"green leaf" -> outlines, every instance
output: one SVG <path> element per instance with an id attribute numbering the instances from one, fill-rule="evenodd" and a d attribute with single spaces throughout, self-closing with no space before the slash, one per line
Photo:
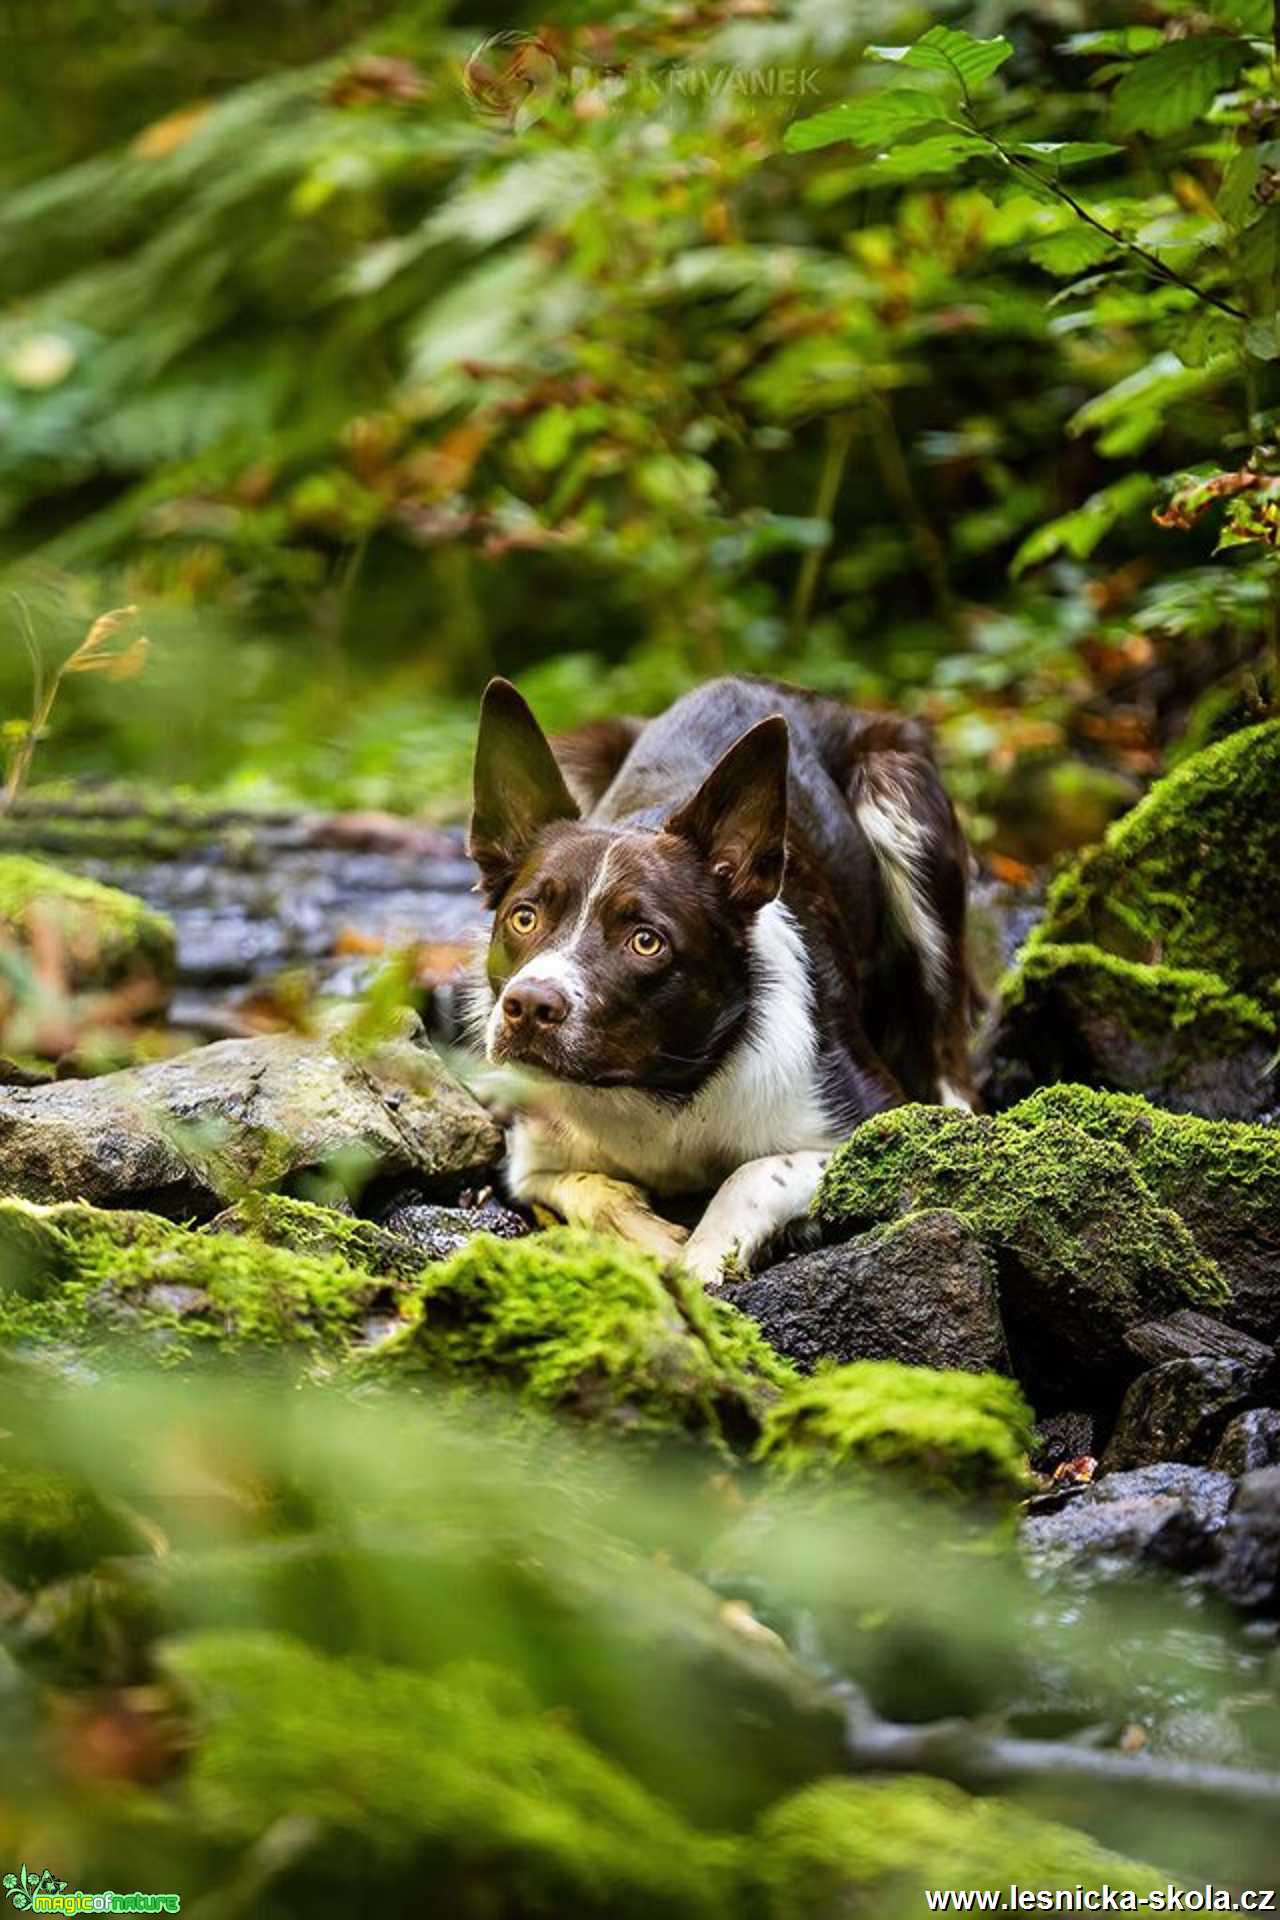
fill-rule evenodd
<path id="1" fill-rule="evenodd" d="M 1218 92 L 1232 81 L 1251 51 L 1244 42 L 1220 35 L 1204 35 L 1171 42 L 1135 62 L 1112 94 L 1112 125 L 1120 133 L 1145 132 L 1158 136 L 1176 132 L 1192 124 L 1211 106 Z"/>
<path id="2" fill-rule="evenodd" d="M 971 159 L 980 158 L 990 161 L 995 157 L 989 143 L 977 135 L 956 130 L 900 146 L 859 170 L 859 178 L 870 185 L 885 185 L 906 182 L 931 174 L 949 171 Z"/>
<path id="3" fill-rule="evenodd" d="M 1280 359 L 1280 318 L 1273 314 L 1253 321 L 1248 326 L 1245 337 L 1246 349 L 1252 357 L 1265 361 Z"/>
<path id="4" fill-rule="evenodd" d="M 1136 54 L 1150 51 L 1164 44 L 1163 34 L 1160 29 L 1148 26 L 1132 26 L 1121 28 L 1083 32 L 1070 35 L 1061 44 L 1061 51 L 1080 55 L 1108 53 L 1115 54 Z"/>
<path id="5" fill-rule="evenodd" d="M 1223 355 L 1239 351 L 1242 336 L 1240 322 L 1210 309 L 1201 308 L 1185 316 L 1171 341 L 1172 348 L 1186 367 L 1201 368 Z"/>
<path id="6" fill-rule="evenodd" d="M 918 40 L 906 47 L 871 46 L 866 50 L 870 57 L 941 74 L 955 81 L 965 93 L 980 86 L 1011 56 L 1013 46 L 1003 37 L 980 39 L 964 31 L 939 25 L 930 29 Z"/>
<path id="7" fill-rule="evenodd" d="M 1273 28 L 1273 0 L 1208 0 L 1208 13 L 1245 33 L 1271 39 Z"/>
<path id="8" fill-rule="evenodd" d="M 1235 353 L 1218 357 L 1201 368 L 1186 368 L 1174 353 L 1166 350 L 1154 356 L 1146 365 L 1087 402 L 1072 418 L 1068 430 L 1075 435 L 1092 430 L 1099 431 L 1098 451 L 1108 458 L 1137 452 L 1159 431 L 1174 408 L 1229 375 L 1238 375 L 1239 361 Z"/>
<path id="9" fill-rule="evenodd" d="M 1254 193 L 1261 167 L 1261 155 L 1257 144 L 1237 148 L 1226 168 L 1216 203 L 1217 210 L 1223 220 L 1234 229 L 1244 227 L 1257 211 Z"/>
<path id="10" fill-rule="evenodd" d="M 946 123 L 945 103 L 935 94 L 918 89 L 901 88 L 884 91 L 844 103 L 789 125 L 784 135 L 784 147 L 791 152 L 805 152 L 846 140 L 856 146 L 879 147 L 893 143 L 903 132 Z"/>
<path id="11" fill-rule="evenodd" d="M 1260 296 L 1259 304 L 1273 304 L 1277 279 L 1280 275 L 1280 206 L 1270 206 L 1240 235 L 1236 249 L 1236 260 L 1240 279 Z"/>
<path id="12" fill-rule="evenodd" d="M 1035 264 L 1060 277 L 1073 276 L 1113 256 L 1118 248 L 1108 237 L 1082 223 L 1078 223 L 1036 241 L 1029 246 L 1028 255 Z"/>
<path id="13" fill-rule="evenodd" d="M 1066 168 L 1083 165 L 1125 151 L 1121 147 L 1109 142 L 1068 141 L 1064 142 L 1031 141 L 1014 143 L 1009 150 L 1029 160 L 1047 164 L 1050 171 L 1055 173 Z"/>
<path id="14" fill-rule="evenodd" d="M 1157 483 L 1149 475 L 1139 473 L 1128 475 L 1092 495 L 1081 507 L 1035 529 L 1020 546 L 1011 564 L 1011 573 L 1016 576 L 1060 552 L 1066 552 L 1079 560 L 1087 558 L 1107 532 L 1121 520 L 1145 505 L 1155 493 Z"/>

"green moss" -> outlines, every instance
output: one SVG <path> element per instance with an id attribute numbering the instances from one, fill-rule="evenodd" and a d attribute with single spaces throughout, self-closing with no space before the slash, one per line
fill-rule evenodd
<path id="1" fill-rule="evenodd" d="M 1251 1209 L 1255 1203 L 1280 1220 L 1280 1129 L 1168 1113 L 1136 1095 L 1104 1092 L 1078 1085 L 1059 1085 L 1040 1091 L 1010 1110 L 1004 1118 L 1009 1124 L 1032 1127 L 1065 1120 L 1096 1139 L 1109 1141 L 1125 1149 L 1144 1182 L 1161 1201 L 1175 1209 L 1192 1185 L 1206 1184 L 1221 1194 L 1225 1204 Z"/>
<path id="2" fill-rule="evenodd" d="M 44 1208 L 13 1200 L 0 1202 L 0 1341 L 99 1347 L 117 1334 L 163 1333 L 166 1358 L 180 1360 L 202 1345 L 267 1348 L 296 1344 L 330 1353 L 340 1350 L 383 1289 L 383 1282 L 338 1257 L 300 1254 L 252 1241 L 194 1233 L 147 1215 L 116 1214 L 76 1204 Z"/>
<path id="3" fill-rule="evenodd" d="M 401 1907 L 406 1885 L 416 1882 L 429 1909 L 462 1917 L 503 1913 L 593 1920 L 713 1917 L 728 1911 L 740 1852 L 735 1840 L 699 1833 L 586 1742 L 562 1716 L 543 1714 L 515 1676 L 476 1666 L 446 1668 L 437 1675 L 323 1656 L 284 1636 L 247 1632 L 199 1635 L 169 1644 L 165 1665 L 194 1702 L 202 1731 L 180 1791 L 180 1819 L 197 1835 L 241 1857 L 267 1835 L 302 1827 L 309 1839 L 286 1874 L 290 1911 L 331 1910 L 346 1900 L 362 1909 L 386 1899 Z"/>
<path id="4" fill-rule="evenodd" d="M 915 1920 L 925 1911 L 925 1890 L 994 1891 L 1004 1896 L 1010 1884 L 1074 1892 L 1077 1887 L 1149 1893 L 1168 1884 L 1168 1876 L 1105 1850 L 1084 1836 L 1041 1819 L 1007 1800 L 974 1798 L 953 1786 L 919 1776 L 884 1781 L 832 1780 L 819 1782 L 777 1805 L 760 1822 L 753 1857 L 753 1879 L 764 1894 L 766 1920 Z"/>
<path id="5" fill-rule="evenodd" d="M 91 1490 L 61 1473 L 11 1458 L 12 1442 L 0 1446 L 0 1578 L 22 1588 L 33 1588 L 91 1567 L 105 1555 L 137 1551 L 141 1543 L 123 1515 L 107 1509 Z"/>
<path id="6" fill-rule="evenodd" d="M 1176 1040 L 1185 1029 L 1195 1028 L 1187 1041 L 1197 1055 L 1230 1056 L 1260 1042 L 1269 1043 L 1276 1031 L 1276 1016 L 1259 1001 L 1243 993 L 1231 991 L 1220 976 L 1206 971 L 1150 964 L 1122 958 L 1095 945 L 1050 943 L 1033 937 L 1019 966 L 1006 976 L 998 991 L 1006 1011 L 1042 1010 L 1046 996 L 1057 993 L 1073 1003 L 1078 1018 L 1094 1014 L 1117 1021 L 1125 1031 L 1151 1041 Z"/>
<path id="7" fill-rule="evenodd" d="M 863 1361 L 823 1371 L 791 1388 L 767 1414 L 756 1457 L 789 1476 L 849 1467 L 892 1469 L 930 1490 L 984 1498 L 1018 1496 L 1029 1485 L 1026 1458 L 1032 1439 L 1032 1416 L 1015 1382 L 998 1375 L 940 1371 L 888 1361 Z"/>
<path id="8" fill-rule="evenodd" d="M 21 939 L 26 936 L 33 911 L 47 918 L 62 939 L 74 983 L 111 984 L 140 975 L 170 982 L 176 966 L 176 940 L 171 922 L 128 894 L 21 854 L 0 854 L 0 928 Z"/>
<path id="9" fill-rule="evenodd" d="M 1135 961 L 1217 974 L 1231 990 L 1264 993 L 1280 984 L 1280 896 L 1267 879 L 1280 870 L 1280 721 L 1271 721 L 1229 736 L 1192 757 L 1154 786 L 1147 797 L 1108 832 L 1103 842 L 1059 878 L 1050 892 L 1045 918 L 1028 946 L 1083 942 Z"/>
<path id="10" fill-rule="evenodd" d="M 411 1326 L 378 1349 L 369 1363 L 379 1368 L 420 1369 L 511 1383 L 534 1404 L 641 1431 L 686 1430 L 732 1443 L 754 1439 L 762 1412 L 793 1371 L 771 1351 L 748 1318 L 706 1295 L 696 1283 L 623 1242 L 565 1228 L 508 1243 L 482 1234 L 449 1260 L 424 1270 L 419 1294 L 406 1310 Z"/>
<path id="11" fill-rule="evenodd" d="M 918 1105 L 894 1110 L 866 1122 L 831 1160 L 814 1208 L 823 1221 L 867 1225 L 926 1207 L 946 1207 L 969 1215 L 984 1238 L 1028 1261 L 1043 1280 L 1093 1298 L 1110 1295 L 1119 1310 L 1147 1310 L 1224 1300 L 1228 1289 L 1211 1261 L 1200 1252 L 1183 1222 L 1159 1202 L 1137 1173 L 1124 1147 L 1054 1116 L 1032 1125 Z"/>
<path id="12" fill-rule="evenodd" d="M 372 1274 L 408 1281 L 416 1276 L 425 1262 L 421 1252 L 373 1222 L 360 1220 L 330 1207 L 273 1193 L 253 1193 L 223 1212 L 202 1230 L 208 1234 L 238 1236 L 314 1257 L 336 1256 Z"/>

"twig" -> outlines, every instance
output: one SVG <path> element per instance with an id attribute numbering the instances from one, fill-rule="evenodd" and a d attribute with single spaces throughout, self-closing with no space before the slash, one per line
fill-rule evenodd
<path id="1" fill-rule="evenodd" d="M 976 123 L 965 107 L 968 128 L 997 152 L 1009 167 L 1048 191 L 1087 225 L 1136 259 L 1153 275 L 1188 292 L 1201 302 L 1236 320 L 1246 322 L 1250 316 L 1244 310 L 1201 287 L 1134 240 L 1109 227 L 1078 200 L 1053 176 L 1039 171 L 1011 151 L 994 135 Z"/>
<path id="2" fill-rule="evenodd" d="M 1170 1795 L 1221 1799 L 1280 1809 L 1280 1775 L 1214 1764 L 1123 1755 L 1061 1742 L 1021 1739 L 986 1730 L 971 1721 L 949 1720 L 920 1725 L 903 1725 L 879 1719 L 853 1689 L 840 1688 L 846 1704 L 846 1751 L 855 1770 L 913 1773 L 922 1771 L 971 1788 L 1043 1780 L 1144 1788 Z"/>
<path id="3" fill-rule="evenodd" d="M 914 488 L 891 408 L 881 395 L 870 391 L 867 396 L 868 413 L 873 427 L 873 443 L 887 493 L 906 524 L 919 560 L 931 587 L 938 614 L 958 642 L 964 640 L 949 582 L 945 549 L 922 508 Z"/>
<path id="4" fill-rule="evenodd" d="M 854 434 L 855 422 L 851 414 L 832 417 L 828 423 L 826 445 L 813 507 L 813 517 L 831 522 Z M 821 569 L 831 545 L 830 533 L 823 546 L 812 548 L 806 552 L 797 577 L 792 610 L 793 634 L 799 639 L 808 621 Z"/>

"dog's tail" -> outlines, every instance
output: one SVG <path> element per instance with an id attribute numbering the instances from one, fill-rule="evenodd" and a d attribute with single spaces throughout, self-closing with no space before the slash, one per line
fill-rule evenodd
<path id="1" fill-rule="evenodd" d="M 848 792 L 854 814 L 871 847 L 884 885 L 889 908 L 899 931 L 916 952 L 931 998 L 942 1004 L 954 993 L 956 909 L 962 926 L 966 888 L 963 848 L 954 814 L 937 771 L 927 731 L 912 721 L 873 720 L 859 740 Z"/>

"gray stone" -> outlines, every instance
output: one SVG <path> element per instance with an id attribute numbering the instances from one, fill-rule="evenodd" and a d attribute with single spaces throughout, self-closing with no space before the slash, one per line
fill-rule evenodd
<path id="1" fill-rule="evenodd" d="M 890 1359 L 912 1364 L 969 1371 L 1011 1371 L 992 1269 L 986 1250 L 962 1217 L 946 1209 L 909 1215 L 841 1244 L 802 1254 L 726 1290 L 726 1298 L 757 1321 L 772 1347 L 807 1371 L 823 1360 Z"/>
<path id="2" fill-rule="evenodd" d="M 499 1159 L 502 1138 L 495 1124 L 428 1047 L 416 1016 L 406 1016 L 392 1037 L 360 1045 L 357 1022 L 331 1022 L 316 1037 L 291 1034 L 220 1042 L 154 1065 L 87 1080 L 32 1088 L 0 1088 L 0 1191 L 41 1202 L 80 1198 L 106 1206 L 131 1205 L 177 1218 L 205 1218 L 252 1189 L 288 1186 L 324 1196 L 336 1188 L 355 1192 L 372 1178 L 412 1174 L 435 1181 L 480 1173 Z"/>
<path id="3" fill-rule="evenodd" d="M 1227 1426 L 1212 1457 L 1211 1465 L 1238 1478 L 1257 1469 L 1280 1465 L 1280 1413 L 1270 1408 L 1254 1408 L 1238 1415 Z"/>
<path id="4" fill-rule="evenodd" d="M 1148 1366 L 1157 1366 L 1168 1361 L 1211 1357 L 1239 1361 L 1260 1384 L 1275 1367 L 1275 1349 L 1251 1335 L 1191 1308 L 1176 1310 L 1162 1319 L 1147 1321 L 1129 1330 L 1125 1337 L 1126 1347 Z"/>
<path id="5" fill-rule="evenodd" d="M 1213 1582 L 1232 1603 L 1245 1609 L 1274 1611 L 1280 1602 L 1280 1466 L 1273 1466 L 1247 1473 L 1239 1485 L 1233 1506 L 1219 1544 L 1219 1561 Z"/>
<path id="6" fill-rule="evenodd" d="M 479 1206 L 457 1208 L 420 1204 L 400 1205 L 388 1213 L 382 1223 L 383 1229 L 413 1249 L 419 1261 L 423 1263 L 447 1258 L 479 1233 L 490 1233 L 503 1240 L 521 1237 L 532 1231 L 529 1222 L 517 1213 L 493 1200 Z"/>
<path id="7" fill-rule="evenodd" d="M 1243 1407 L 1256 1383 L 1250 1368 L 1238 1360 L 1203 1357 L 1168 1361 L 1141 1375 L 1127 1390 L 1103 1462 L 1107 1473 L 1164 1461 L 1207 1462 L 1230 1418 Z"/>
<path id="8" fill-rule="evenodd" d="M 1162 1463 L 1138 1471 L 1109 1474 L 1047 1511 L 1033 1511 L 1023 1524 L 1023 1541 L 1033 1565 L 1050 1574 L 1082 1564 L 1107 1575 L 1127 1571 L 1145 1563 L 1156 1563 L 1186 1571 L 1203 1566 L 1212 1557 L 1214 1541 L 1225 1525 L 1234 1485 L 1226 1474 L 1176 1463 Z"/>

